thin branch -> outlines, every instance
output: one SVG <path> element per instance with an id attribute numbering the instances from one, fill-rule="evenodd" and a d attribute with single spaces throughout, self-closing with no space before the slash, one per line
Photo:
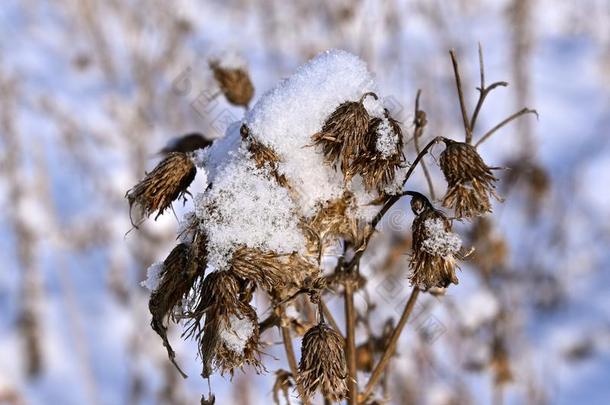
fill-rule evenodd
<path id="1" fill-rule="evenodd" d="M 292 342 L 291 334 L 289 326 L 281 326 L 281 330 L 283 342 L 284 347 L 291 372 L 300 397 L 304 404 L 308 404 L 309 401 L 305 393 L 300 385 L 297 381 L 298 372 L 298 368 Z"/>
<path id="2" fill-rule="evenodd" d="M 346 328 L 346 348 L 348 372 L 348 398 L 347 400 L 349 405 L 357 405 L 358 387 L 357 379 L 356 356 L 355 334 L 356 330 L 355 322 L 356 318 L 354 306 L 353 293 L 353 282 L 348 279 L 345 284 L 344 289 Z"/>
<path id="3" fill-rule="evenodd" d="M 527 108 L 523 108 L 523 109 L 513 114 L 501 122 L 484 134 L 481 138 L 474 146 L 477 147 L 493 135 L 496 131 L 500 129 L 515 119 L 523 115 L 530 113 L 536 115 L 537 119 L 539 118 L 538 112 L 536 110 Z"/>
<path id="4" fill-rule="evenodd" d="M 474 131 L 475 124 L 484 101 L 489 93 L 493 90 L 498 87 L 507 87 L 509 83 L 502 81 L 492 83 L 488 88 L 483 86 L 476 89 L 480 92 L 479 99 L 476 106 L 472 117 L 470 123 L 470 128 Z"/>
<path id="5" fill-rule="evenodd" d="M 453 67 L 458 95 L 460 104 L 461 111 L 465 133 L 465 143 L 471 143 L 472 139 L 472 132 L 468 118 L 462 86 L 457 59 L 455 52 L 456 51 L 452 49 L 449 51 Z"/>
<path id="6" fill-rule="evenodd" d="M 337 333 L 341 334 L 338 324 L 335 319 L 331 312 L 321 297 L 318 305 L 319 305 L 325 318 L 330 324 Z"/>
<path id="7" fill-rule="evenodd" d="M 482 46 L 480 42 L 478 44 L 479 68 L 480 66 L 480 88 L 483 89 L 485 88 L 485 76 L 484 63 Z M 473 128 L 472 126 L 471 124 L 471 128 Z"/>
<path id="8" fill-rule="evenodd" d="M 390 196 L 381 209 L 372 220 L 370 225 L 371 227 L 370 231 L 364 242 L 362 247 L 356 252 L 354 256 L 344 267 L 347 270 L 352 269 L 359 261 L 362 256 L 369 241 L 373 234 L 376 227 L 386 213 L 404 194 L 400 193 L 400 194 Z M 408 170 L 403 183 L 403 188 L 406 183 L 423 157 L 427 154 L 429 149 L 437 143 L 442 141 L 445 138 L 441 136 L 437 136 L 426 145 L 418 155 Z"/>
<path id="9" fill-rule="evenodd" d="M 371 394 L 378 381 L 381 377 L 395 351 L 398 340 L 404 328 L 415 305 L 420 290 L 416 287 L 414 287 L 404 309 L 400 319 L 393 332 L 386 348 L 381 358 L 373 371 L 364 391 L 359 397 L 360 402 L 364 402 Z"/>
<path id="10" fill-rule="evenodd" d="M 421 93 L 421 89 L 417 91 L 415 106 L 415 113 L 413 122 L 415 126 L 415 130 L 413 135 L 415 150 L 418 155 L 421 151 L 419 141 L 423 133 L 423 130 L 427 122 L 426 119 L 426 115 L 424 111 L 419 110 L 419 101 Z M 435 194 L 431 177 L 426 164 L 423 160 L 421 163 L 422 167 L 428 186 L 431 198 L 434 200 L 435 198 Z"/>
<path id="11" fill-rule="evenodd" d="M 475 109 L 471 118 L 469 126 L 472 134 L 474 132 L 476 121 L 486 97 L 493 90 L 498 87 L 507 87 L 508 83 L 504 81 L 500 81 L 492 83 L 489 87 L 486 87 L 485 82 L 485 73 L 483 53 L 482 47 L 479 42 L 478 49 L 479 59 L 480 81 L 480 85 L 477 89 L 479 92 L 479 99 L 476 105 Z"/>
<path id="12" fill-rule="evenodd" d="M 412 174 L 417 165 L 428 152 L 431 147 L 445 139 L 441 136 L 437 136 L 428 143 L 422 150 L 418 155 L 414 161 L 409 169 L 403 182 L 403 187 Z M 395 204 L 404 194 L 392 195 L 374 218 L 371 223 L 372 228 L 374 229 L 378 223 L 379 223 L 383 216 L 391 207 L 394 203 Z"/>

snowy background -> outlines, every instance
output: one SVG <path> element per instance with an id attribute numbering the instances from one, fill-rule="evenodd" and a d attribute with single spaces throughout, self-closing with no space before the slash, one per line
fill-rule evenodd
<path id="1" fill-rule="evenodd" d="M 388 390 L 393 403 L 441 404 L 494 403 L 607 404 L 610 400 L 610 191 L 610 3 L 604 0 L 566 1 L 537 0 L 381 1 L 173 1 L 5 0 L 0 7 L 0 261 L 0 403 L 33 404 L 192 404 L 207 390 L 192 343 L 180 341 L 178 329 L 171 338 L 189 378 L 183 381 L 167 360 L 161 341 L 149 327 L 148 291 L 139 285 L 149 265 L 165 257 L 174 244 L 176 221 L 171 211 L 126 236 L 130 226 L 125 192 L 159 161 L 156 152 L 176 135 L 197 130 L 211 137 L 222 136 L 230 123 L 241 119 L 244 111 L 210 95 L 218 91 L 206 63 L 209 57 L 228 50 L 240 52 L 248 63 L 257 98 L 317 53 L 332 48 L 346 49 L 364 59 L 379 85 L 379 90 L 409 134 L 416 89 L 422 89 L 422 108 L 429 115 L 426 136 L 462 137 L 461 121 L 448 50 L 457 49 L 469 105 L 475 104 L 478 79 L 477 45 L 480 41 L 485 51 L 487 81 L 506 80 L 512 84 L 489 95 L 478 125 L 485 129 L 524 106 L 538 109 L 540 120 L 528 117 L 500 131 L 480 149 L 487 163 L 513 168 L 503 177 L 501 191 L 507 202 L 496 205 L 484 250 L 499 252 L 486 263 L 463 264 L 458 287 L 453 285 L 442 299 L 425 296 L 401 341 Z M 371 329 L 380 330 L 387 316 L 397 318 L 409 292 L 404 256 L 387 265 L 388 247 L 409 230 L 411 218 L 401 205 L 382 223 L 377 252 L 365 257 L 368 295 L 379 304 Z M 270 402 L 275 369 L 286 368 L 277 334 L 268 333 L 267 375 L 237 374 L 232 382 L 215 375 L 211 382 L 218 404 Z M 444 184 L 433 155 L 428 161 L 438 195 L 444 191 Z M 427 191 L 424 177 L 418 172 L 412 187 Z M 472 225 L 457 227 L 467 241 Z M 365 293 L 357 297 L 358 308 L 363 312 Z M 511 381 L 497 381 L 509 368 Z M 407 158 L 414 158 L 412 144 L 407 146 Z M 341 313 L 338 301 L 329 304 Z"/>

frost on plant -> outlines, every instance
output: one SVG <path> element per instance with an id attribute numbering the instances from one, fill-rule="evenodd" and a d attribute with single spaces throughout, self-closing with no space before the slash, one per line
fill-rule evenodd
<path id="1" fill-rule="evenodd" d="M 236 315 L 230 315 L 228 322 L 221 325 L 220 337 L 225 345 L 236 353 L 238 354 L 242 354 L 247 343 L 254 331 L 254 326 L 251 320 L 245 316 L 241 318 Z"/>
<path id="2" fill-rule="evenodd" d="M 150 267 L 144 285 L 152 290 L 149 307 L 153 317 L 151 325 L 162 338 L 171 360 L 175 358 L 167 335 L 168 319 L 185 322 L 185 336 L 197 340 L 204 378 L 215 372 L 233 374 L 234 370 L 249 365 L 262 372 L 260 335 L 271 326 L 281 327 L 288 355 L 291 321 L 284 315 L 299 295 L 304 293 L 318 310 L 317 326 L 310 328 L 302 344 L 301 375 L 297 379 L 296 361 L 291 363 L 293 379 L 302 398 L 320 391 L 328 398 L 339 401 L 351 391 L 354 369 L 347 376 L 343 336 L 324 322 L 322 296 L 336 287 L 359 289 L 366 284 L 366 278 L 359 274 L 359 259 L 366 250 L 381 216 L 401 197 L 409 194 L 415 218 L 412 225 L 411 284 L 425 291 L 458 283 L 455 271 L 463 242 L 452 230 L 451 220 L 419 192 L 403 190 L 412 171 L 431 146 L 444 141 L 448 148 L 440 163 L 450 187 L 463 186 L 467 180 L 481 185 L 480 189 L 455 207 L 457 217 L 489 211 L 488 195 L 495 179 L 470 145 L 464 146 L 438 136 L 410 164 L 405 157 L 403 128 L 379 100 L 374 82 L 364 63 L 352 54 L 334 50 L 318 55 L 261 97 L 240 121 L 230 125 L 225 135 L 204 148 L 186 153 L 172 152 L 128 193 L 129 203 L 141 205 L 145 216 L 168 209 L 173 201 L 185 195 L 194 195 L 192 209 L 184 215 L 178 230 L 179 243 L 163 262 Z M 210 66 L 227 100 L 247 108 L 253 93 L 245 64 L 235 58 L 212 60 Z M 273 313 L 261 321 L 253 300 L 256 293 L 264 293 Z M 341 251 L 347 253 L 338 263 L 333 274 L 323 274 L 322 260 Z M 198 190 L 187 190 L 197 173 L 205 186 Z M 424 120 L 418 120 L 415 131 L 421 132 Z M 477 162 L 474 174 L 469 165 Z M 416 117 L 424 114 L 416 108 Z"/>
<path id="3" fill-rule="evenodd" d="M 462 244 L 460 237 L 456 233 L 446 231 L 444 222 L 438 218 L 432 218 L 425 220 L 424 224 L 427 236 L 425 240 L 422 243 L 422 248 L 431 255 L 440 256 L 446 258 L 454 256 L 458 253 L 461 248 Z"/>
<path id="4" fill-rule="evenodd" d="M 147 279 L 141 282 L 141 285 L 151 291 L 153 291 L 157 289 L 160 283 L 163 270 L 163 262 L 158 262 L 148 267 L 147 272 Z"/>

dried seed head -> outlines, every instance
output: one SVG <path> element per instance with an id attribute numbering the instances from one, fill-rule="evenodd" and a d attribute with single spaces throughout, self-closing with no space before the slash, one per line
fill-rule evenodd
<path id="1" fill-rule="evenodd" d="M 472 145 L 465 143 L 444 139 L 447 148 L 440 154 L 440 165 L 448 185 L 447 192 L 443 200 L 443 205 L 448 208 L 453 208 L 457 217 L 462 218 L 469 218 L 481 215 L 491 211 L 490 196 L 499 199 L 494 190 L 497 179 Z"/>
<path id="2" fill-rule="evenodd" d="M 259 335 L 258 319 L 254 308 L 248 304 L 239 301 L 236 305 L 228 308 L 228 317 L 219 315 L 217 306 L 211 307 L 207 312 L 203 334 L 200 340 L 200 355 L 202 359 L 203 367 L 202 375 L 205 379 L 210 376 L 214 370 L 218 370 L 222 375 L 227 372 L 233 375 L 235 369 L 250 365 L 254 367 L 257 372 L 261 370 L 262 366 L 258 357 Z"/>
<path id="3" fill-rule="evenodd" d="M 347 368 L 344 353 L 344 342 L 342 337 L 334 330 L 322 322 L 310 329 L 303 338 L 301 350 L 301 359 L 299 365 L 299 374 L 296 380 L 307 396 L 312 396 L 319 387 L 324 397 L 336 402 L 343 400 L 347 393 Z"/>
<path id="4" fill-rule="evenodd" d="M 328 202 L 318 209 L 314 217 L 308 220 L 303 220 L 303 226 L 307 239 L 309 252 L 316 255 L 326 248 L 335 244 L 339 239 L 343 239 L 355 246 L 360 246 L 359 242 L 362 240 L 362 228 L 357 220 L 353 216 L 349 215 L 349 211 L 354 202 L 353 194 L 345 191 L 342 197 Z"/>
<path id="5" fill-rule="evenodd" d="M 361 175 L 365 186 L 368 191 L 376 189 L 378 192 L 382 192 L 386 187 L 394 182 L 396 170 L 400 168 L 404 162 L 403 151 L 403 135 L 399 123 L 390 116 L 386 109 L 384 118 L 379 118 L 375 117 L 370 120 L 366 140 L 367 148 L 354 159 L 346 176 L 350 178 L 357 174 Z"/>
<path id="6" fill-rule="evenodd" d="M 215 80 L 217 81 L 221 90 L 229 102 L 235 105 L 247 108 L 254 94 L 254 88 L 247 71 L 242 68 L 228 68 L 221 66 L 220 62 L 216 60 L 211 60 L 209 65 L 213 72 Z"/>
<path id="7" fill-rule="evenodd" d="M 173 138 L 160 152 L 162 154 L 167 154 L 173 152 L 180 152 L 185 153 L 192 152 L 196 150 L 206 148 L 212 144 L 212 140 L 208 139 L 199 133 L 190 133 L 177 138 Z"/>
<path id="8" fill-rule="evenodd" d="M 281 255 L 271 252 L 263 252 L 257 249 L 244 248 L 237 249 L 233 256 L 231 272 L 240 278 L 251 281 L 262 288 L 276 301 L 280 301 L 290 296 L 305 286 L 307 280 L 318 275 L 320 271 L 318 267 L 300 255 L 295 253 L 288 255 Z"/>
<path id="9" fill-rule="evenodd" d="M 230 271 L 216 271 L 207 275 L 201 284 L 199 295 L 200 299 L 195 311 L 199 314 L 202 315 L 212 309 L 216 316 L 220 316 L 227 320 L 232 306 L 237 306 L 239 302 L 239 296 L 241 289 L 241 284 L 239 279 Z"/>
<path id="10" fill-rule="evenodd" d="M 458 284 L 458 280 L 455 274 L 456 261 L 455 256 L 459 254 L 461 246 L 461 241 L 457 235 L 451 232 L 451 223 L 442 212 L 429 207 L 427 207 L 417 215 L 412 224 L 412 254 L 410 264 L 411 275 L 410 279 L 412 284 L 425 291 L 435 287 L 445 288 L 452 283 Z"/>
<path id="11" fill-rule="evenodd" d="M 340 160 L 342 170 L 345 172 L 349 169 L 351 161 L 357 157 L 360 153 L 365 151 L 367 146 L 366 143 L 369 120 L 369 115 L 363 103 L 366 96 L 371 95 L 377 99 L 377 96 L 373 93 L 366 93 L 358 102 L 347 101 L 339 105 L 330 115 L 325 122 L 320 132 L 313 135 L 312 138 L 315 146 L 321 146 L 325 157 L 328 164 L 336 165 Z"/>
<path id="12" fill-rule="evenodd" d="M 195 337 L 199 342 L 199 349 L 203 365 L 203 376 L 208 377 L 216 368 L 222 373 L 229 372 L 232 376 L 234 368 L 239 368 L 245 365 L 252 365 L 259 369 L 260 363 L 257 357 L 259 333 L 257 316 L 255 311 L 248 303 L 250 297 L 244 298 L 243 290 L 244 284 L 230 271 L 216 271 L 208 275 L 201 284 L 198 296 L 199 301 L 191 317 L 191 324 L 187 330 L 187 335 Z M 204 327 L 200 329 L 200 321 L 205 316 Z"/>
<path id="13" fill-rule="evenodd" d="M 270 169 L 271 174 L 276 180 L 280 186 L 288 188 L 290 187 L 286 178 L 283 174 L 279 174 L 278 169 L 278 163 L 280 162 L 280 158 L 274 150 L 256 140 L 251 134 L 247 126 L 243 124 L 240 129 L 242 139 L 255 162 L 257 168 L 262 168 L 266 166 Z"/>
<path id="14" fill-rule="evenodd" d="M 188 155 L 180 152 L 171 152 L 149 173 L 135 186 L 127 192 L 126 197 L 128 199 L 131 211 L 133 204 L 137 204 L 142 208 L 144 215 L 148 217 L 154 212 L 158 210 L 157 219 L 171 204 L 175 200 L 183 196 L 194 179 L 196 174 L 196 167 Z"/>
<path id="15" fill-rule="evenodd" d="M 200 274 L 198 271 L 202 267 L 205 269 L 205 264 L 193 265 L 192 262 L 191 246 L 181 243 L 175 247 L 162 264 L 161 280 L 159 285 L 152 293 L 149 300 L 149 310 L 152 315 L 151 327 L 162 339 L 168 353 L 169 357 L 173 362 L 175 355 L 167 337 L 167 327 L 165 323 L 165 318 L 172 315 L 173 309 L 181 304 L 184 297 L 186 297 Z M 206 260 L 199 256 L 196 263 L 201 263 L 200 260 Z"/>

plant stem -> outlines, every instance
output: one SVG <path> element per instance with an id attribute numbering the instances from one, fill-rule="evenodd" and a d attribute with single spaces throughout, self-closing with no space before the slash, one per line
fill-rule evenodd
<path id="1" fill-rule="evenodd" d="M 415 113 L 413 122 L 415 125 L 415 129 L 413 137 L 415 149 L 417 154 L 421 154 L 421 150 L 419 142 L 420 139 L 423 134 L 423 130 L 426 124 L 426 115 L 424 111 L 419 110 L 419 101 L 421 93 L 421 89 L 417 91 L 415 106 Z M 431 177 L 427 167 L 424 161 L 422 161 L 421 164 L 428 186 L 430 194 L 430 196 L 434 201 L 435 197 L 435 194 Z"/>
<path id="2" fill-rule="evenodd" d="M 472 130 L 471 130 L 467 112 L 465 102 L 459 70 L 457 59 L 455 52 L 453 49 L 449 51 L 452 63 L 455 77 L 456 84 L 463 122 L 465 133 L 465 142 L 470 144 L 472 140 Z"/>
<path id="3" fill-rule="evenodd" d="M 381 377 L 395 351 L 397 342 L 406 324 L 413 309 L 419 293 L 418 287 L 414 287 L 404 309 L 400 319 L 393 332 L 382 356 L 377 365 L 373 371 L 364 391 L 360 396 L 361 400 L 362 401 L 366 400 L 371 394 L 378 381 Z"/>
<path id="4" fill-rule="evenodd" d="M 372 220 L 370 225 L 371 229 L 369 234 L 366 238 L 362 248 L 357 251 L 352 259 L 343 267 L 347 270 L 352 269 L 359 261 L 362 256 L 369 241 L 373 234 L 376 227 L 386 213 L 404 194 L 403 193 L 390 196 L 381 209 Z M 403 187 L 412 174 L 415 168 L 431 147 L 444 139 L 442 136 L 437 136 L 426 145 L 418 155 L 410 167 L 403 182 Z"/>
<path id="5" fill-rule="evenodd" d="M 525 114 L 531 113 L 536 115 L 538 119 L 538 113 L 535 109 L 523 108 L 523 109 L 513 114 L 501 122 L 484 134 L 481 138 L 474 146 L 477 147 L 494 134 L 498 130 L 509 123 L 513 120 Z"/>
<path id="6" fill-rule="evenodd" d="M 342 335 L 337 322 L 329 309 L 321 297 L 320 300 L 319 305 L 325 318 L 330 324 L 336 332 Z"/>
<path id="7" fill-rule="evenodd" d="M 289 326 L 281 326 L 281 330 L 283 342 L 289 366 L 298 392 L 300 397 L 304 404 L 309 404 L 309 401 L 302 388 L 297 382 L 298 368 L 292 342 L 291 334 Z"/>
<path id="8" fill-rule="evenodd" d="M 353 284 L 351 280 L 348 280 L 345 284 L 344 296 L 345 300 L 346 333 L 346 348 L 348 372 L 348 405 L 357 405 L 358 388 L 356 364 L 355 326 L 355 313 L 353 297 Z"/>
<path id="9" fill-rule="evenodd" d="M 493 83 L 488 87 L 486 87 L 485 82 L 485 75 L 484 66 L 483 51 L 480 42 L 478 47 L 479 59 L 480 81 L 480 87 L 478 88 L 479 94 L 479 99 L 477 103 L 470 121 L 469 125 L 471 133 L 474 133 L 475 124 L 485 99 L 489 93 L 497 87 L 504 87 L 508 86 L 508 82 L 501 81 Z"/>

